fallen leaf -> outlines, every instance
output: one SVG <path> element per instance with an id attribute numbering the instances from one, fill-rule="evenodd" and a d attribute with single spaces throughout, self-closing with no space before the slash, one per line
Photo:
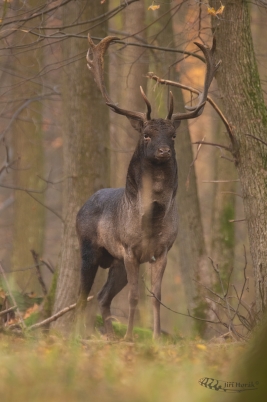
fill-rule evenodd
<path id="1" fill-rule="evenodd" d="M 196 347 L 201 350 L 205 350 L 208 348 L 203 344 L 197 344 Z"/>
<path id="2" fill-rule="evenodd" d="M 33 306 L 26 310 L 26 311 L 23 318 L 25 319 L 29 317 L 32 314 L 38 311 L 39 309 L 39 305 L 35 303 Z"/>

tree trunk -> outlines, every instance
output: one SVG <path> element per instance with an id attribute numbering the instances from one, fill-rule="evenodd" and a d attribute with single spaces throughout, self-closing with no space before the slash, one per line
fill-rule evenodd
<path id="1" fill-rule="evenodd" d="M 113 101 L 119 103 L 120 107 L 128 110 L 139 111 L 144 111 L 146 107 L 140 92 L 140 84 L 146 92 L 147 79 L 144 78 L 148 70 L 147 57 L 146 51 L 141 48 L 129 46 L 120 51 L 110 51 L 110 66 L 109 73 L 110 95 Z M 111 186 L 116 188 L 125 186 L 127 172 L 129 163 L 136 146 L 139 134 L 134 130 L 128 120 L 123 116 L 110 112 L 110 118 L 111 124 L 110 133 L 111 155 Z M 111 33 L 120 36 L 126 36 L 141 31 L 138 35 L 138 39 L 133 36 L 128 40 L 132 42 L 144 40 L 146 31 L 142 31 L 145 26 L 145 7 L 144 2 L 140 1 L 130 5 L 114 20 L 110 22 Z M 112 305 L 112 313 L 120 319 L 128 316 L 128 285 L 114 298 Z M 145 288 L 140 280 L 140 291 L 138 307 L 135 320 L 140 325 L 146 325 L 147 321 L 145 305 L 147 298 Z M 110 2 L 110 8 L 114 8 L 117 2 Z"/>
<path id="2" fill-rule="evenodd" d="M 14 113 L 21 107 L 23 107 L 12 127 L 13 151 L 14 159 L 19 158 L 13 173 L 14 182 L 14 186 L 24 188 L 33 189 L 39 191 L 45 188 L 44 182 L 40 180 L 39 176 L 43 177 L 44 163 L 42 129 L 42 105 L 41 100 L 30 101 L 40 94 L 41 82 L 37 82 L 29 78 L 38 74 L 42 60 L 42 50 L 36 49 L 32 52 L 22 53 L 16 57 L 16 70 L 12 77 L 14 88 L 12 92 L 13 99 L 24 99 L 21 103 L 15 102 Z M 12 276 L 14 283 L 24 292 L 36 292 L 42 295 L 42 291 L 35 270 L 30 270 L 19 272 L 17 271 L 22 268 L 32 266 L 34 262 L 32 257 L 31 250 L 34 249 L 38 254 L 42 254 L 44 238 L 45 208 L 38 202 L 44 202 L 44 192 L 27 194 L 25 191 L 15 191 L 13 239 L 13 245 L 11 261 L 11 271 L 16 271 Z M 14 34 L 13 41 L 25 45 L 32 42 L 31 34 L 18 32 Z M 41 1 L 35 0 L 29 1 L 29 6 L 32 7 L 39 5 Z M 36 201 L 30 195 L 32 194 L 38 200 Z"/>
<path id="3" fill-rule="evenodd" d="M 173 254 L 176 249 L 181 274 L 182 282 L 185 289 L 186 304 L 192 313 L 199 317 L 205 318 L 207 314 L 207 304 L 204 297 L 203 287 L 196 282 L 200 282 L 210 287 L 212 277 L 208 263 L 198 193 L 195 165 L 191 165 L 194 159 L 188 122 L 186 119 L 178 129 L 176 144 L 176 150 L 178 165 L 178 187 L 177 200 L 179 220 L 179 224 L 178 233 L 174 248 L 171 252 Z M 177 71 L 176 66 L 172 64 L 181 58 L 181 55 L 173 56 L 172 52 L 165 55 L 165 67 L 164 76 L 168 75 L 170 79 L 179 82 L 181 78 Z M 164 32 L 168 34 L 165 42 L 161 40 L 159 36 L 161 46 L 168 46 L 168 43 L 173 43 L 172 48 L 178 45 L 174 38 L 175 26 L 175 18 L 166 27 Z M 183 110 L 185 102 L 181 88 L 168 88 L 173 91 L 175 110 Z M 199 335 L 207 334 L 206 322 L 197 320 L 192 323 Z M 167 72 L 166 67 L 170 65 L 174 66 Z M 160 23 L 164 26 L 167 18 Z M 184 12 L 179 10 L 179 15 Z M 188 183 L 189 170 L 190 176 Z M 166 17 L 170 18 L 170 14 Z"/>
<path id="4" fill-rule="evenodd" d="M 267 196 L 267 146 L 256 139 L 247 135 L 252 135 L 263 141 L 267 142 L 267 116 L 253 47 L 250 24 L 250 18 L 247 1 L 241 0 L 224 0 L 225 10 L 222 18 L 212 18 L 212 25 L 217 41 L 217 58 L 222 60 L 222 64 L 216 76 L 221 94 L 225 113 L 232 127 L 234 138 L 232 145 L 242 189 L 244 204 L 245 216 L 248 228 L 250 247 L 254 270 L 256 299 L 256 306 L 258 311 L 264 311 L 267 300 L 267 250 L 266 246 L 267 240 L 267 205 L 265 201 Z M 220 1 L 211 0 L 209 4 L 217 10 L 220 6 Z"/>
<path id="5" fill-rule="evenodd" d="M 213 180 L 220 181 L 213 184 L 214 188 L 211 229 L 211 256 L 215 264 L 218 264 L 220 270 L 220 274 L 223 280 L 227 281 L 231 269 L 234 265 L 235 245 L 235 224 L 228 221 L 235 218 L 236 182 L 237 175 L 234 164 L 230 161 L 220 157 L 217 149 L 215 157 L 214 175 Z M 214 135 L 213 143 L 223 143 L 224 139 L 223 136 L 224 126 L 220 120 L 217 125 L 217 129 Z M 217 277 L 217 286 L 221 293 L 221 287 Z M 231 157 L 231 155 L 227 153 L 227 157 Z M 225 180 L 229 182 L 224 182 Z"/>
<path id="6" fill-rule="evenodd" d="M 88 43 L 86 39 L 72 37 L 63 43 L 63 55 L 65 60 L 75 60 L 64 67 L 62 88 L 63 96 L 63 151 L 65 175 L 66 176 L 63 197 L 64 226 L 59 275 L 54 309 L 54 313 L 67 306 L 77 301 L 80 277 L 80 254 L 76 231 L 76 215 L 79 209 L 90 196 L 99 189 L 109 187 L 109 144 L 108 135 L 109 123 L 107 107 L 87 67 L 85 58 L 88 47 Z M 80 5 L 74 1 L 63 7 L 63 25 L 67 25 L 75 21 L 83 21 L 98 16 L 106 11 L 106 6 L 97 1 Z M 55 322 L 54 327 L 64 332 L 68 332 L 72 328 L 74 312 L 70 312 Z M 89 33 L 103 38 L 106 33 L 106 26 L 104 22 L 99 27 Z M 91 312 L 91 325 L 93 324 L 96 308 L 90 304 Z M 96 282 L 103 282 L 104 270 L 99 270 L 100 277 L 96 278 Z M 74 27 L 68 30 L 73 34 L 78 34 Z M 92 288 L 92 294 L 97 295 Z M 98 284 L 98 290 L 102 286 Z"/>

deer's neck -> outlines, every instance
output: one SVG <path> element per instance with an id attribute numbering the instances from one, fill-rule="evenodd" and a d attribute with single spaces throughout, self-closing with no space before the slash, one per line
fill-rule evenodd
<path id="1" fill-rule="evenodd" d="M 177 165 L 175 157 L 172 158 L 166 162 L 157 164 L 138 158 L 134 155 L 130 163 L 127 176 L 125 192 L 128 199 L 142 204 L 142 209 L 148 208 L 150 204 L 155 203 L 168 206 L 175 196 L 176 194 L 178 182 L 177 169 Z"/>

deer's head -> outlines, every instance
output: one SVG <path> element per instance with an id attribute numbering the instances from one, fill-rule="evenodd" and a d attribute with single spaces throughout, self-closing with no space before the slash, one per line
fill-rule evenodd
<path id="1" fill-rule="evenodd" d="M 89 48 L 86 58 L 88 63 L 88 67 L 92 72 L 95 80 L 107 104 L 115 113 L 126 116 L 129 120 L 132 126 L 140 133 L 139 146 L 143 148 L 144 154 L 146 158 L 159 163 L 164 162 L 168 160 L 175 155 L 174 146 L 175 133 L 182 120 L 195 118 L 202 114 L 207 98 L 208 90 L 215 73 L 220 63 L 215 64 L 214 57 L 213 58 L 216 44 L 215 39 L 213 39 L 213 44 L 211 49 L 199 43 L 194 42 L 201 50 L 205 56 L 206 64 L 206 70 L 204 88 L 203 92 L 199 96 L 197 105 L 194 107 L 185 107 L 189 110 L 184 113 L 173 113 L 173 96 L 171 91 L 168 113 L 166 119 L 151 119 L 151 105 L 142 88 L 140 86 L 141 93 L 146 105 L 147 110 L 145 113 L 126 110 L 121 108 L 112 101 L 107 92 L 104 82 L 104 71 L 103 67 L 104 61 L 104 54 L 112 41 L 118 40 L 118 38 L 109 36 L 105 38 L 96 46 L 88 34 Z"/>

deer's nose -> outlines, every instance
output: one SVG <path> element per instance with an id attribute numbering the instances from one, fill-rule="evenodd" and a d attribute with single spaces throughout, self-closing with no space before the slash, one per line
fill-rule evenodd
<path id="1" fill-rule="evenodd" d="M 158 153 L 157 151 L 158 157 L 159 157 L 163 158 L 170 157 L 171 153 L 171 151 L 169 147 L 167 146 L 160 146 L 162 147 L 158 148 Z"/>

